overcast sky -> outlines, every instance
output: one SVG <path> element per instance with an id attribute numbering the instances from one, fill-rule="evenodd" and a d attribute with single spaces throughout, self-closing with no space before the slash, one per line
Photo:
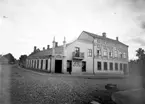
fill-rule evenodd
<path id="1" fill-rule="evenodd" d="M 145 1 L 143 0 L 0 0 L 0 54 L 5 54 L 11 52 L 17 59 L 22 54 L 29 54 L 33 51 L 33 47 L 36 46 L 41 49 L 47 46 L 48 44 L 52 46 L 52 41 L 54 36 L 56 37 L 56 41 L 58 41 L 58 44 L 62 44 L 64 35 L 66 37 L 66 41 L 69 42 L 75 39 L 80 35 L 83 30 L 101 35 L 102 32 L 106 32 L 108 37 L 114 39 L 118 36 L 120 41 L 128 45 L 129 45 L 129 59 L 135 59 L 135 51 L 140 47 L 145 49 Z"/>

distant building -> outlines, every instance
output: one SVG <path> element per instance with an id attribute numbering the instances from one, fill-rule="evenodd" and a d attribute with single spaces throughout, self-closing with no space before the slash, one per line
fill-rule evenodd
<path id="1" fill-rule="evenodd" d="M 9 62 L 9 60 L 3 56 L 1 54 L 0 57 L 0 64 L 8 64 Z"/>
<path id="2" fill-rule="evenodd" d="M 74 41 L 70 43 L 66 44 L 66 40 L 64 38 L 63 45 L 59 46 L 57 42 L 56 43 L 54 38 L 53 43 L 53 47 L 49 49 L 49 44 L 46 50 L 44 47 L 42 51 L 35 49 L 38 47 L 34 47 L 34 52 L 28 56 L 27 60 L 26 61 L 26 67 L 29 68 L 33 68 L 37 70 L 46 70 L 53 73 L 67 73 L 71 70 L 71 73 L 77 73 L 81 74 L 90 73 L 94 74 L 97 73 L 105 73 L 124 74 L 128 74 L 129 70 L 128 65 L 128 46 L 124 44 L 119 41 L 118 37 L 117 36 L 116 40 L 111 39 L 106 36 L 106 33 L 102 33 L 102 37 L 98 35 L 84 31 L 83 31 L 78 38 Z"/>

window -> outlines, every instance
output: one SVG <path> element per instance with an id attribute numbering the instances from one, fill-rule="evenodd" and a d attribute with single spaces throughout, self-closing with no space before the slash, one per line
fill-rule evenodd
<path id="1" fill-rule="evenodd" d="M 122 72 L 122 63 L 120 63 L 120 69 Z"/>
<path id="2" fill-rule="evenodd" d="M 43 69 L 43 60 L 41 60 L 41 69 Z"/>
<path id="3" fill-rule="evenodd" d="M 119 52 L 119 57 L 122 58 L 123 58 L 123 56 L 122 52 Z"/>
<path id="4" fill-rule="evenodd" d="M 99 62 L 97 63 L 98 69 L 99 70 L 101 70 L 101 62 Z"/>
<path id="5" fill-rule="evenodd" d="M 121 52 L 120 57 L 123 58 L 123 54 Z"/>
<path id="6" fill-rule="evenodd" d="M 104 62 L 104 70 L 107 70 L 107 62 Z"/>
<path id="7" fill-rule="evenodd" d="M 126 58 L 126 53 L 123 53 L 123 58 Z"/>
<path id="8" fill-rule="evenodd" d="M 113 64 L 114 63 L 110 62 L 110 70 L 113 70 Z"/>
<path id="9" fill-rule="evenodd" d="M 107 56 L 107 48 L 104 48 L 103 53 L 104 56 Z"/>
<path id="10" fill-rule="evenodd" d="M 39 60 L 37 60 L 37 69 L 39 69 Z"/>
<path id="11" fill-rule="evenodd" d="M 114 57 L 117 57 L 117 50 L 115 46 L 114 49 Z"/>
<path id="12" fill-rule="evenodd" d="M 115 70 L 118 70 L 118 63 L 115 63 Z"/>
<path id="13" fill-rule="evenodd" d="M 97 56 L 100 56 L 101 54 L 101 49 L 99 47 L 97 50 Z"/>
<path id="14" fill-rule="evenodd" d="M 80 48 L 79 47 L 75 47 L 75 56 L 78 57 L 79 57 L 80 52 Z"/>
<path id="15" fill-rule="evenodd" d="M 124 70 L 127 70 L 127 64 L 124 64 Z"/>
<path id="16" fill-rule="evenodd" d="M 88 49 L 88 57 L 92 57 L 92 49 Z"/>
<path id="17" fill-rule="evenodd" d="M 113 57 L 113 52 L 111 51 L 109 51 L 109 57 Z"/>
<path id="18" fill-rule="evenodd" d="M 77 52 L 75 53 L 80 52 L 80 48 L 79 47 L 75 47 L 75 52 Z"/>
<path id="19" fill-rule="evenodd" d="M 127 64 L 122 65 L 124 66 L 123 70 L 124 74 L 128 74 L 127 65 Z"/>

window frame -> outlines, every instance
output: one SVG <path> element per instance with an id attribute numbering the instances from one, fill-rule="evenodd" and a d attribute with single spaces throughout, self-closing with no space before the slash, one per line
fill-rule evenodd
<path id="1" fill-rule="evenodd" d="M 118 71 L 118 63 L 115 63 L 115 70 Z"/>
<path id="2" fill-rule="evenodd" d="M 104 62 L 104 69 L 105 71 L 108 70 L 108 66 L 107 62 Z"/>
<path id="3" fill-rule="evenodd" d="M 103 48 L 103 56 L 105 56 L 106 58 L 107 54 L 107 48 Z"/>
<path id="4" fill-rule="evenodd" d="M 88 57 L 92 57 L 92 49 L 88 49 Z"/>
<path id="5" fill-rule="evenodd" d="M 111 71 L 112 69 L 113 71 L 113 62 L 111 62 L 109 63 L 110 67 L 109 65 Z M 112 66 L 112 67 L 111 68 L 111 66 Z"/>
<path id="6" fill-rule="evenodd" d="M 97 64 L 97 68 L 98 70 L 102 70 L 102 65 L 101 61 L 98 61 Z"/>
<path id="7" fill-rule="evenodd" d="M 121 72 L 123 69 L 123 65 L 124 64 L 120 63 L 120 68 Z"/>

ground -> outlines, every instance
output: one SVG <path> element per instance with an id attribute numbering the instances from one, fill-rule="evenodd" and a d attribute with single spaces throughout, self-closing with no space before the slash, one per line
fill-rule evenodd
<path id="1" fill-rule="evenodd" d="M 119 89 L 126 89 L 132 87 L 140 87 L 142 83 L 140 79 L 136 80 L 128 80 L 121 78 L 97 78 L 77 77 L 73 77 L 70 75 L 65 75 L 53 74 L 45 73 L 35 72 L 31 70 L 20 68 L 16 65 L 1 65 L 0 70 L 0 75 L 1 81 L 0 79 L 1 85 L 0 94 L 0 104 L 87 104 L 91 101 L 96 99 L 97 92 L 96 89 L 104 89 L 104 85 L 108 83 L 114 83 L 118 85 Z"/>

